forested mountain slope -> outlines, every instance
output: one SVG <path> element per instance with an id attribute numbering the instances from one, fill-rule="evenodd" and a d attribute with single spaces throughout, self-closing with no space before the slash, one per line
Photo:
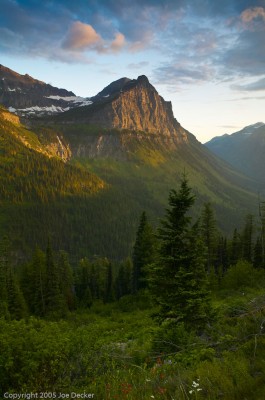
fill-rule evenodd
<path id="1" fill-rule="evenodd" d="M 90 105 L 79 107 L 54 115 L 28 115 L 23 117 L 22 123 L 15 114 L 11 114 L 4 108 L 1 112 L 2 157 L 0 164 L 2 171 L 2 187 L 3 198 L 1 202 L 2 230 L 12 236 L 15 247 L 25 252 L 37 244 L 44 246 L 50 234 L 55 249 L 66 249 L 74 258 L 92 255 L 101 255 L 113 258 L 125 258 L 131 251 L 139 218 L 143 210 L 147 212 L 153 224 L 157 224 L 167 202 L 169 190 L 175 187 L 185 171 L 197 197 L 195 212 L 198 216 L 203 203 L 209 201 L 213 203 L 220 227 L 228 233 L 242 221 L 242 217 L 247 213 L 256 211 L 256 184 L 233 169 L 212 154 L 189 132 L 180 125 L 173 115 L 171 104 L 161 97 L 145 76 L 132 80 L 125 77 L 109 85 L 96 96 L 92 97 Z"/>

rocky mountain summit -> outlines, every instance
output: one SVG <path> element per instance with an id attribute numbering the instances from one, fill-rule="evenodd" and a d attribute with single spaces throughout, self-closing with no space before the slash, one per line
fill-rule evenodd
<path id="1" fill-rule="evenodd" d="M 104 129 L 115 129 L 161 136 L 171 138 L 175 142 L 187 142 L 188 133 L 178 122 L 174 117 L 171 102 L 164 100 L 150 83 L 147 77 L 143 75 L 136 79 L 122 78 L 113 82 L 93 97 L 82 98 L 64 89 L 59 89 L 29 76 L 20 74 L 0 65 L 0 104 L 4 105 L 10 112 L 30 120 L 47 116 L 59 116 L 53 121 L 57 123 L 77 124 L 75 123 L 97 126 Z"/>
<path id="2" fill-rule="evenodd" d="M 57 88 L 31 77 L 27 74 L 21 75 L 2 65 L 0 65 L 0 103 L 9 109 L 9 111 L 21 116 L 31 116 L 53 114 L 69 110 L 70 108 L 82 105 L 86 105 L 91 103 L 90 99 L 86 99 L 77 96 L 72 92 L 62 89 Z"/>
<path id="3" fill-rule="evenodd" d="M 69 122 L 75 122 L 77 118 L 81 122 L 100 126 L 108 129 L 112 128 L 116 129 L 143 132 L 147 134 L 156 134 L 170 137 L 178 135 L 178 138 L 181 142 L 187 140 L 187 131 L 183 129 L 174 117 L 171 102 L 164 100 L 150 83 L 147 77 L 143 75 L 135 79 L 122 78 L 112 83 L 95 96 L 90 99 L 94 102 L 90 106 L 71 110 L 59 117 Z"/>

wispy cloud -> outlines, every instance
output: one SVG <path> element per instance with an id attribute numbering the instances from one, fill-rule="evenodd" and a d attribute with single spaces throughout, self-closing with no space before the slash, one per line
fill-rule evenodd
<path id="1" fill-rule="evenodd" d="M 242 91 L 264 91 L 265 89 L 265 78 L 262 78 L 254 82 L 242 85 L 237 84 L 231 85 L 231 88 L 235 90 Z"/>
<path id="2" fill-rule="evenodd" d="M 148 63 L 150 62 L 144 61 L 136 63 L 131 63 L 127 65 L 127 68 L 134 70 L 142 69 L 150 64 Z"/>

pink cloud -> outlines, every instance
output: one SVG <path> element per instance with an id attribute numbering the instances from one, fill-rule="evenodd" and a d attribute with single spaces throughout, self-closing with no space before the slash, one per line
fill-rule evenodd
<path id="1" fill-rule="evenodd" d="M 114 38 L 112 41 L 108 40 L 104 40 L 96 31 L 91 25 L 76 21 L 71 26 L 62 45 L 63 48 L 69 51 L 82 52 L 86 50 L 93 50 L 99 53 L 115 53 L 119 51 L 124 47 L 125 43 L 125 37 L 122 33 L 118 32 L 116 33 Z"/>
<path id="2" fill-rule="evenodd" d="M 118 51 L 123 47 L 124 47 L 125 43 L 125 36 L 121 33 L 116 33 L 115 38 L 112 42 L 110 47 L 113 52 L 117 52 Z"/>
<path id="3" fill-rule="evenodd" d="M 91 25 L 85 24 L 79 21 L 75 21 L 72 25 L 67 35 L 65 41 L 64 39 L 63 47 L 71 50 L 83 50 L 89 48 L 94 48 L 100 45 L 102 41 L 101 37 L 95 30 Z"/>
<path id="4" fill-rule="evenodd" d="M 253 20 L 257 18 L 262 18 L 265 22 L 265 9 L 262 7 L 255 7 L 244 10 L 241 14 L 241 19 L 244 23 L 248 23 L 253 21 Z"/>

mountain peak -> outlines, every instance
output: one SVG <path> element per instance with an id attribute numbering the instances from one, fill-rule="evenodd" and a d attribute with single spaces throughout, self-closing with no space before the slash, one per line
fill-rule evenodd
<path id="1" fill-rule="evenodd" d="M 148 78 L 144 75 L 140 75 L 139 77 L 138 75 L 137 81 L 140 83 L 149 84 L 149 82 Z"/>
<path id="2" fill-rule="evenodd" d="M 96 101 L 100 100 L 100 99 L 109 97 L 123 90 L 124 86 L 130 82 L 132 80 L 126 77 L 123 77 L 111 83 L 107 86 L 95 96 L 91 97 L 92 102 Z"/>
<path id="3" fill-rule="evenodd" d="M 141 75 L 136 79 L 122 78 L 111 83 L 95 96 L 90 99 L 94 102 L 89 107 L 81 108 L 77 110 L 72 110 L 67 113 L 61 114 L 60 118 L 74 122 L 77 119 L 82 122 L 99 126 L 109 129 L 113 128 L 144 132 L 148 134 L 156 134 L 175 138 L 178 136 L 179 141 L 186 140 L 187 133 L 174 118 L 171 102 L 163 99 L 149 81 L 145 75 Z"/>

